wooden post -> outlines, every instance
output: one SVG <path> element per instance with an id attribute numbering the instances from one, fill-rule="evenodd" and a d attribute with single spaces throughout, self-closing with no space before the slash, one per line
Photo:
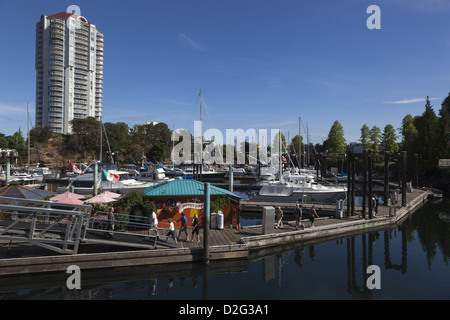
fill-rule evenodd
<path id="1" fill-rule="evenodd" d="M 97 192 L 98 176 L 98 165 L 96 162 L 94 165 L 94 180 L 93 195 L 96 196 L 97 196 Z"/>
<path id="2" fill-rule="evenodd" d="M 325 155 L 321 153 L 321 170 L 320 168 L 321 174 L 321 178 L 322 180 L 324 175 L 325 169 L 325 159 L 326 159 Z"/>
<path id="3" fill-rule="evenodd" d="M 7 162 L 6 169 L 6 179 L 5 181 L 7 187 L 10 183 L 10 170 L 11 172 L 10 166 L 10 162 Z"/>
<path id="4" fill-rule="evenodd" d="M 402 207 L 406 207 L 406 203 L 407 185 L 407 173 L 406 175 L 407 167 L 407 151 L 402 151 Z"/>
<path id="5" fill-rule="evenodd" d="M 362 218 L 364 218 L 365 220 L 366 214 L 366 207 L 367 187 L 367 152 L 364 148 L 363 159 L 363 163 L 364 161 L 363 168 L 363 189 L 362 208 L 362 213 L 361 211 Z"/>
<path id="6" fill-rule="evenodd" d="M 347 216 L 350 216 L 350 211 L 351 203 L 350 205 L 351 193 L 351 180 L 350 182 L 351 174 L 351 164 L 350 166 L 352 154 L 351 151 L 348 151 L 347 154 Z"/>
<path id="7" fill-rule="evenodd" d="M 419 173 L 418 166 L 418 154 L 414 154 L 415 165 L 414 168 L 414 187 L 417 188 L 418 188 L 418 171 Z"/>
<path id="8" fill-rule="evenodd" d="M 368 171 L 369 187 L 368 185 L 369 193 L 369 219 L 372 219 L 373 217 L 373 204 L 372 199 L 373 195 L 372 172 L 372 152 L 373 151 L 369 150 L 368 155 Z"/>
<path id="9" fill-rule="evenodd" d="M 230 166 L 229 171 L 229 191 L 232 192 L 233 192 L 234 178 L 233 170 L 233 166 Z"/>
<path id="10" fill-rule="evenodd" d="M 389 156 L 387 152 L 385 152 L 384 157 L 385 157 L 384 162 L 384 190 L 383 203 L 386 207 L 388 205 L 389 193 Z"/>
<path id="11" fill-rule="evenodd" d="M 210 183 L 205 183 L 204 186 L 204 261 L 207 265 L 209 262 L 209 244 L 210 222 Z"/>
<path id="12" fill-rule="evenodd" d="M 352 187 L 351 198 L 351 214 L 352 216 L 355 215 L 355 182 L 356 178 L 355 171 L 355 156 L 352 152 L 352 159 L 351 164 L 352 170 L 351 168 L 352 174 L 352 184 L 351 189 Z"/>

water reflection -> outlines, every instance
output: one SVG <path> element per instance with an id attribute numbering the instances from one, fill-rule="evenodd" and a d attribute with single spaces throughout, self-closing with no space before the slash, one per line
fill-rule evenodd
<path id="1" fill-rule="evenodd" d="M 353 236 L 323 243 L 307 243 L 267 249 L 251 253 L 249 260 L 212 262 L 207 266 L 200 263 L 163 266 L 121 268 L 114 270 L 97 270 L 82 272 L 82 290 L 68 290 L 66 286 L 67 274 L 40 275 L 0 278 L 0 299 L 148 299 L 152 300 L 161 299 L 192 300 L 213 299 L 396 299 L 412 298 L 422 299 L 450 299 L 450 270 L 448 263 L 450 252 L 450 223 L 441 217 L 449 212 L 449 201 L 438 204 L 427 204 L 399 225 L 393 228 Z M 366 283 L 369 275 L 366 268 L 371 265 L 378 265 L 382 271 L 382 290 L 368 290 Z"/>

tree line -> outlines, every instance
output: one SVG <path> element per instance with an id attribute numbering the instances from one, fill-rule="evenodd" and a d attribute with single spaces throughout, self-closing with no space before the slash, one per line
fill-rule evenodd
<path id="1" fill-rule="evenodd" d="M 410 113 L 403 118 L 401 127 L 396 130 L 391 124 L 387 124 L 382 131 L 379 127 L 375 126 L 369 128 L 365 123 L 361 128 L 361 132 L 359 143 L 367 150 L 371 150 L 375 156 L 386 153 L 393 154 L 406 150 L 409 155 L 417 154 L 419 161 L 419 171 L 424 175 L 438 173 L 438 159 L 450 159 L 450 93 L 442 102 L 438 115 L 436 114 L 430 101 L 429 97 L 426 98 L 425 109 L 421 115 L 412 116 Z M 328 137 L 323 145 L 325 152 L 332 155 L 336 155 L 344 153 L 348 147 L 344 134 L 344 130 L 339 121 L 335 121 L 330 129 Z"/>

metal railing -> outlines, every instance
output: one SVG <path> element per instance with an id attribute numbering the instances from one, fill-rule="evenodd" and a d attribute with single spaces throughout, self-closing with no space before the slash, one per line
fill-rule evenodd
<path id="1" fill-rule="evenodd" d="M 85 234 L 86 230 L 85 226 L 90 215 L 91 207 L 87 205 L 79 205 L 45 201 L 4 197 L 0 197 L 0 239 L 15 241 L 25 242 L 60 253 L 69 254 L 73 254 L 78 252 L 80 240 Z"/>

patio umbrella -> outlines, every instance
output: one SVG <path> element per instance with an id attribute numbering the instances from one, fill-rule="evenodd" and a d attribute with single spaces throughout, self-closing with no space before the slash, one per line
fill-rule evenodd
<path id="1" fill-rule="evenodd" d="M 79 199 L 77 200 L 84 199 L 85 197 L 85 196 L 73 193 L 71 192 L 67 191 L 65 192 L 57 195 L 49 199 L 51 201 L 56 201 L 60 202 L 60 200 L 65 199 Z"/>
<path id="2" fill-rule="evenodd" d="M 113 202 L 118 200 L 115 198 L 113 198 L 109 195 L 103 193 L 96 196 L 85 201 L 85 203 L 108 203 Z"/>
<path id="3" fill-rule="evenodd" d="M 121 194 L 116 193 L 108 191 L 106 191 L 101 194 L 103 194 L 111 197 L 112 198 L 117 199 L 121 197 Z"/>
<path id="4" fill-rule="evenodd" d="M 84 204 L 84 202 L 78 199 L 72 198 L 63 198 L 65 199 L 61 199 L 56 202 L 60 203 L 77 204 Z"/>

